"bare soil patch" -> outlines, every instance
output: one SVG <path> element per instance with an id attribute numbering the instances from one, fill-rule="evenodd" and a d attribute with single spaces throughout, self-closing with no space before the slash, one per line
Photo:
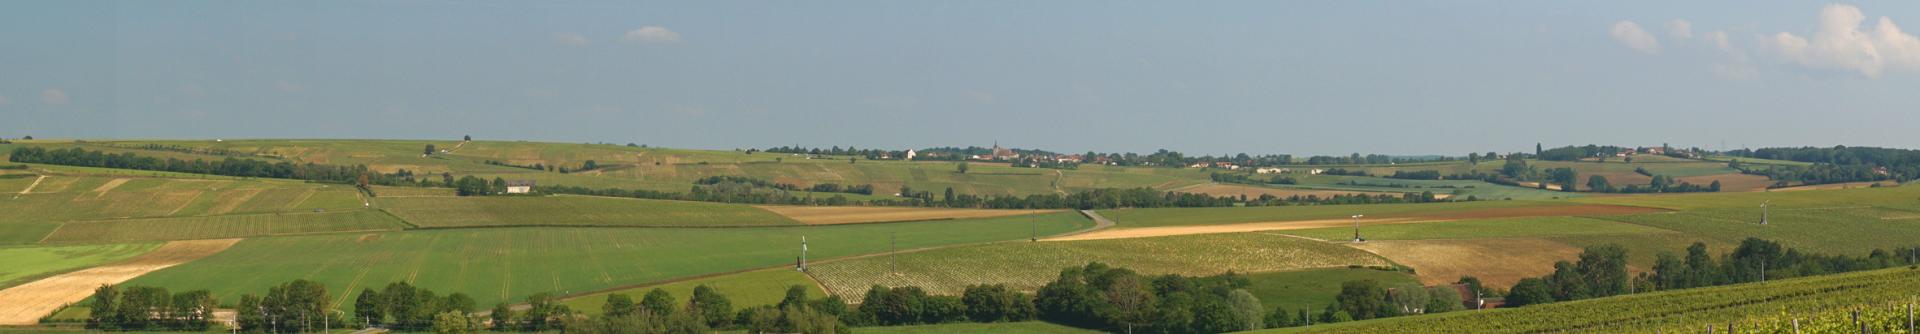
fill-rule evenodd
<path id="1" fill-rule="evenodd" d="M 1722 182 L 1722 192 L 1734 192 L 1763 191 L 1774 182 L 1764 176 L 1733 173 L 1726 174 L 1686 177 L 1678 178 L 1678 181 L 1698 185 L 1708 185 L 1716 181 Z"/>
<path id="2" fill-rule="evenodd" d="M 816 225 L 908 221 L 997 217 L 1039 213 L 1057 212 L 1061 210 L 1007 210 L 961 209 L 884 207 L 839 207 L 817 206 L 755 206 L 761 209 L 767 210 L 805 224 Z"/>
<path id="3" fill-rule="evenodd" d="M 1413 267 L 1419 280 L 1426 285 L 1448 284 L 1463 276 L 1475 276 L 1488 286 L 1510 286 L 1524 278 L 1541 276 L 1552 272 L 1552 262 L 1564 260 L 1571 261 L 1577 259 L 1581 249 L 1564 243 L 1540 239 L 1521 238 L 1517 239 L 1437 240 L 1406 240 L 1372 241 L 1347 245 L 1380 255 L 1400 264 Z"/>
<path id="4" fill-rule="evenodd" d="M 128 178 L 116 178 L 105 183 L 97 187 L 92 191 L 102 195 L 132 180 Z"/>
<path id="5" fill-rule="evenodd" d="M 1177 188 L 1170 191 L 1185 193 L 1205 194 L 1212 196 L 1245 196 L 1251 198 L 1256 198 L 1262 195 L 1272 195 L 1277 197 L 1306 196 L 1329 197 L 1336 195 L 1369 195 L 1388 194 L 1399 195 L 1395 193 L 1351 191 L 1332 190 L 1272 188 L 1231 184 L 1207 183 Z"/>
<path id="6" fill-rule="evenodd" d="M 145 254 L 119 262 L 63 274 L 20 285 L 0 291 L 0 325 L 31 325 L 37 323 L 38 319 L 65 305 L 81 301 L 92 294 L 93 290 L 102 284 L 117 284 L 151 272 L 187 262 L 218 253 L 237 243 L 240 239 L 173 241 Z"/>

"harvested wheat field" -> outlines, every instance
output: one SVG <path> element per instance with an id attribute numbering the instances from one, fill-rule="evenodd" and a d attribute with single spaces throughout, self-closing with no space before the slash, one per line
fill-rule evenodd
<path id="1" fill-rule="evenodd" d="M 0 325 L 33 325 L 42 317 L 65 305 L 81 301 L 93 293 L 94 289 L 104 284 L 117 284 L 148 273 L 218 253 L 237 243 L 241 239 L 222 239 L 214 240 L 173 241 L 145 254 L 119 262 L 63 274 L 24 284 L 0 291 Z"/>
<path id="2" fill-rule="evenodd" d="M 1029 214 L 1058 212 L 1062 210 L 1004 210 L 970 209 L 915 208 L 907 207 L 834 207 L 812 206 L 755 206 L 808 225 L 819 225 L 936 220 L 999 217 Z"/>
<path id="3" fill-rule="evenodd" d="M 1249 198 L 1257 198 L 1263 195 L 1271 195 L 1283 198 L 1294 196 L 1306 196 L 1329 197 L 1336 195 L 1379 195 L 1383 194 L 1400 195 L 1397 193 L 1348 191 L 1334 190 L 1272 188 L 1231 184 L 1209 183 L 1176 188 L 1169 191 L 1185 193 L 1203 194 L 1213 196 L 1245 196 Z M 1446 195 L 1435 195 L 1442 198 Z"/>
<path id="4" fill-rule="evenodd" d="M 1567 244 L 1543 239 L 1516 238 L 1509 239 L 1447 240 L 1408 240 L 1374 241 L 1347 244 L 1353 247 L 1377 254 L 1397 263 L 1414 268 L 1420 281 L 1426 285 L 1449 284 L 1463 276 L 1475 276 L 1488 286 L 1510 286 L 1523 278 L 1540 276 L 1552 272 L 1553 268 L 1545 264 L 1563 260 L 1571 261 L 1577 259 L 1581 249 Z"/>

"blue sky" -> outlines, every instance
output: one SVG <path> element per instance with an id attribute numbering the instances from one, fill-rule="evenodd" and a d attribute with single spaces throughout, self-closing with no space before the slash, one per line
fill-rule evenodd
<path id="1" fill-rule="evenodd" d="M 1065 151 L 1148 151 L 1163 148 L 1196 154 L 1251 153 L 1338 154 L 1353 152 L 1409 154 L 1529 150 L 1533 143 L 1731 147 L 1856 145 L 1910 147 L 1920 140 L 1920 38 L 1920 2 L 1784 2 L 1248 1 L 1244 2 L 986 1 L 675 2 L 251 1 L 13 1 L 0 16 L 0 137 L 125 138 L 453 138 L 467 133 L 482 139 L 636 143 L 675 147 L 726 148 L 788 145 L 905 148 L 1000 144 Z"/>

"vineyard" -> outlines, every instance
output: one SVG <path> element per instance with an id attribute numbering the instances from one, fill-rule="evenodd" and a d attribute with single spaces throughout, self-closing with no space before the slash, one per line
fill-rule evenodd
<path id="1" fill-rule="evenodd" d="M 1858 332 L 1848 319 L 1852 310 L 1863 310 L 1875 333 L 1888 333 L 1894 319 L 1891 303 L 1909 303 L 1920 289 L 1920 271 L 1908 267 L 1874 271 L 1820 276 L 1761 283 L 1659 292 L 1513 308 L 1394 318 L 1268 331 L 1275 333 L 1532 333 L 1593 331 L 1615 333 L 1661 333 L 1706 332 L 1708 326 L 1716 326 L 1724 333 L 1728 324 L 1761 332 L 1790 332 L 1791 321 L 1799 319 L 1804 331 L 1812 333 L 1838 333 L 1831 331 L 1815 331 L 1821 328 L 1853 328 L 1842 332 Z"/>

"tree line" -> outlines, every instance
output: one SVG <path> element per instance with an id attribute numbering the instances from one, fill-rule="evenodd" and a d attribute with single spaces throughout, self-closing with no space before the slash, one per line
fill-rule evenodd
<path id="1" fill-rule="evenodd" d="M 1585 248 L 1576 262 L 1559 261 L 1554 264 L 1554 271 L 1546 276 L 1522 279 L 1504 293 L 1506 305 L 1513 307 L 1654 291 L 1703 287 L 1874 269 L 1916 264 L 1917 247 L 1898 248 L 1892 251 L 1875 250 L 1863 257 L 1803 253 L 1773 241 L 1750 237 L 1743 240 L 1734 250 L 1715 259 L 1707 252 L 1705 244 L 1697 242 L 1686 248 L 1684 257 L 1660 251 L 1652 272 L 1630 277 L 1626 269 L 1627 251 L 1622 246 L 1610 244 Z"/>
<path id="2" fill-rule="evenodd" d="M 357 182 L 384 185 L 407 185 L 415 183 L 414 174 L 404 169 L 390 175 L 369 170 L 365 165 L 343 166 L 266 161 L 228 157 L 224 159 L 211 161 L 196 159 L 190 161 L 173 158 L 162 159 L 127 153 L 114 154 L 78 148 L 56 149 L 50 150 L 40 147 L 21 147 L 13 150 L 9 158 L 10 162 L 30 163 L 188 173 L 243 177 L 280 178 L 348 184 Z"/>
<path id="3" fill-rule="evenodd" d="M 1743 149 L 1724 152 L 1729 156 L 1814 163 L 1810 166 L 1791 166 L 1781 165 L 1751 166 L 1733 162 L 1729 166 L 1756 175 L 1762 175 L 1781 182 L 1796 182 L 1811 184 L 1896 180 L 1901 182 L 1910 181 L 1920 176 L 1920 150 L 1870 147 L 1856 147 L 1836 146 L 1829 148 L 1808 147 L 1790 148 L 1764 148 L 1756 150 Z"/>

